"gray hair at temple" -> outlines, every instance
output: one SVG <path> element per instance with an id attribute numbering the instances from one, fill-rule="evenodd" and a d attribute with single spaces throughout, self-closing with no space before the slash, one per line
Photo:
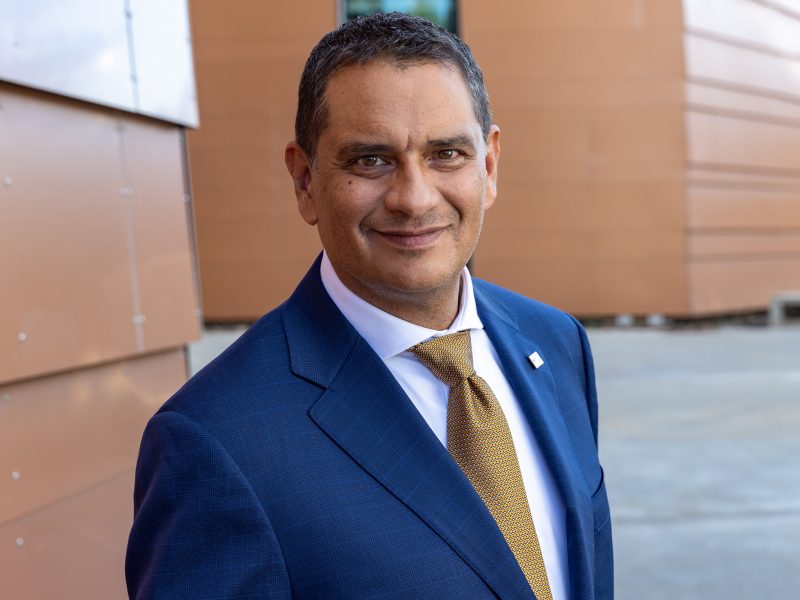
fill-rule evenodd
<path id="1" fill-rule="evenodd" d="M 426 19 L 401 13 L 379 14 L 356 17 L 325 35 L 313 49 L 305 65 L 300 82 L 295 127 L 296 141 L 314 164 L 317 141 L 327 125 L 326 87 L 331 77 L 344 68 L 357 65 L 362 66 L 377 60 L 385 60 L 401 67 L 433 63 L 447 64 L 458 68 L 470 92 L 475 116 L 486 139 L 491 125 L 491 112 L 482 73 L 468 46 L 455 35 Z"/>

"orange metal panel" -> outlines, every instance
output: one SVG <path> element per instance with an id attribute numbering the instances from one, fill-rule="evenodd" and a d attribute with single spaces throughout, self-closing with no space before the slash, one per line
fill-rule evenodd
<path id="1" fill-rule="evenodd" d="M 132 517 L 132 500 L 133 472 L 128 471 L 110 480 L 0 527 L 0 562 L 3 574 L 2 583 L 2 597 L 17 600 L 38 600 L 54 598 L 120 600 L 127 598 L 124 575 L 124 559 L 126 543 Z"/>
<path id="2" fill-rule="evenodd" d="M 303 222 L 297 213 L 292 185 L 284 166 L 283 149 L 292 137 L 297 85 L 305 59 L 318 38 L 337 24 L 336 3 L 307 0 L 291 3 L 265 3 L 252 0 L 241 0 L 233 7 L 208 0 L 192 2 L 192 20 L 202 129 L 188 134 L 194 194 L 204 311 L 207 320 L 252 320 L 288 297 L 320 248 L 316 231 Z M 269 35 L 264 35 L 264 23 L 268 23 Z"/>
<path id="3" fill-rule="evenodd" d="M 461 0 L 458 5 L 463 17 L 462 33 L 468 36 L 472 35 L 467 26 L 477 23 L 483 32 L 504 33 L 515 28 L 538 33 L 548 30 L 610 30 L 633 29 L 669 26 L 677 29 L 683 25 L 680 0 L 608 0 L 601 2 L 587 2 L 583 0 L 512 0 L 499 5 L 476 0 Z"/>
<path id="4" fill-rule="evenodd" d="M 25 91 L 21 88 L 0 84 L 0 159 L 6 184 L 0 187 L 0 220 L 4 229 L 0 241 L 0 271 L 3 275 L 4 287 L 0 323 L 0 381 L 33 376 L 37 374 L 118 357 L 136 352 L 133 300 L 130 275 L 125 201 L 121 196 L 120 148 L 117 121 L 110 113 L 84 109 L 75 103 Z"/>
<path id="5" fill-rule="evenodd" d="M 756 233 L 721 232 L 707 233 L 695 233 L 688 236 L 688 253 L 689 258 L 708 259 L 724 257 L 735 257 L 741 259 L 758 257 L 763 258 L 771 258 L 793 256 L 800 259 L 800 222 L 796 231 L 781 231 L 769 230 Z"/>
<path id="6" fill-rule="evenodd" d="M 755 190 L 781 192 L 793 192 L 800 195 L 800 177 L 794 176 L 747 172 L 742 172 L 718 169 L 693 167 L 690 165 L 686 172 L 687 185 L 702 188 L 729 190 Z"/>
<path id="7" fill-rule="evenodd" d="M 715 165 L 724 165 L 727 169 L 777 174 L 800 175 L 800 127 L 757 121 L 724 115 L 687 111 L 686 121 L 689 149 L 689 160 L 694 166 Z"/>
<path id="8" fill-rule="evenodd" d="M 751 230 L 770 228 L 800 227 L 800 188 L 793 192 L 778 190 L 763 189 L 763 184 L 759 183 L 759 187 L 748 189 L 740 182 L 736 188 L 721 188 L 692 186 L 688 188 L 688 227 L 693 228 L 727 228 Z"/>
<path id="9" fill-rule="evenodd" d="M 613 3 L 605 14 L 606 5 L 577 2 L 516 2 L 509 10 L 499 11 L 493 5 L 469 0 L 461 4 L 462 32 L 484 70 L 495 117 L 503 132 L 498 201 L 488 214 L 474 264 L 475 274 L 585 316 L 620 313 L 685 313 L 688 309 L 684 275 L 685 245 L 685 207 L 684 192 L 685 148 L 681 2 L 664 0 Z"/>
<path id="10" fill-rule="evenodd" d="M 586 317 L 625 313 L 639 314 L 660 313 L 676 315 L 688 313 L 684 266 L 682 262 L 672 257 L 660 259 L 628 257 L 625 261 L 612 262 L 588 259 L 591 248 L 587 247 L 581 261 L 551 261 L 538 259 L 534 240 L 530 251 L 524 256 L 516 255 L 492 262 L 492 281 L 526 295 L 559 307 L 577 315 Z M 480 253 L 476 256 L 475 265 L 478 273 L 484 272 L 482 267 L 485 260 L 490 260 Z M 583 245 L 587 241 L 577 237 L 574 243 Z"/>
<path id="11" fill-rule="evenodd" d="M 571 79 L 598 81 L 609 80 L 653 80 L 680 79 L 684 71 L 684 62 L 681 50 L 682 36 L 679 30 L 664 29 L 644 30 L 624 30 L 607 32 L 581 31 L 538 32 L 511 28 L 501 34 L 487 32 L 464 11 L 464 37 L 472 48 L 483 70 L 488 74 L 490 96 L 493 82 L 508 78 L 517 78 L 520 82 L 541 81 L 560 81 Z"/>
<path id="12" fill-rule="evenodd" d="M 0 383 L 115 359 L 153 348 L 175 347 L 198 335 L 189 245 L 178 128 L 0 84 L 0 161 L 4 183 L 0 188 L 0 217 L 5 229 L 0 241 L 0 270 L 7 279 L 0 315 Z M 153 317 L 145 347 L 140 319 L 143 303 Z"/>
<path id="13" fill-rule="evenodd" d="M 124 125 L 124 170 L 132 201 L 132 227 L 135 244 L 135 259 L 142 324 L 144 349 L 148 351 L 179 346 L 190 340 L 199 337 L 199 306 L 193 274 L 193 262 L 188 219 L 182 157 L 181 131 L 176 127 L 149 122 L 131 120 Z"/>
<path id="14" fill-rule="evenodd" d="M 186 379 L 184 355 L 182 349 L 169 352 L 0 387 L 0 524 L 11 521 L 132 469 L 135 463 L 141 434 L 149 417 Z"/>
<path id="15" fill-rule="evenodd" d="M 706 314 L 765 309 L 774 293 L 781 291 L 800 289 L 800 257 L 790 257 L 765 259 L 756 257 L 751 259 L 733 260 L 696 261 L 688 263 L 688 276 L 690 284 L 692 312 L 696 314 Z"/>
<path id="16" fill-rule="evenodd" d="M 711 85 L 686 83 L 686 99 L 689 110 L 701 109 L 705 112 L 711 111 L 737 113 L 744 117 L 762 119 L 789 124 L 800 125 L 800 104 L 754 93 L 727 89 Z"/>

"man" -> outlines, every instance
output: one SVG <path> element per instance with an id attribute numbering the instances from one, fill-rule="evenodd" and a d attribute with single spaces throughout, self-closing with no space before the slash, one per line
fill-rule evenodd
<path id="1" fill-rule="evenodd" d="M 470 277 L 465 265 L 474 251 L 486 209 L 495 201 L 500 132 L 491 122 L 483 78 L 468 48 L 455 37 L 423 19 L 395 14 L 359 18 L 326 35 L 309 56 L 300 85 L 295 139 L 285 150 L 301 216 L 318 229 L 324 251 L 287 302 L 262 318 L 225 353 L 184 386 L 151 420 L 143 439 L 137 471 L 135 517 L 126 564 L 129 592 L 135 598 L 504 598 L 607 599 L 613 596 L 609 511 L 596 449 L 597 419 L 593 373 L 588 341 L 578 322 L 563 313 Z"/>

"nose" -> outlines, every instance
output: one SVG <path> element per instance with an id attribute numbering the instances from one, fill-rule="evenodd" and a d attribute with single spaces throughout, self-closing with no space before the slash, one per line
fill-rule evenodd
<path id="1" fill-rule="evenodd" d="M 440 196 L 434 180 L 433 174 L 427 171 L 424 165 L 417 161 L 409 161 L 399 165 L 393 174 L 390 182 L 390 186 L 385 195 L 384 204 L 387 210 L 394 212 L 398 212 L 411 216 L 420 216 L 431 210 L 439 200 Z"/>

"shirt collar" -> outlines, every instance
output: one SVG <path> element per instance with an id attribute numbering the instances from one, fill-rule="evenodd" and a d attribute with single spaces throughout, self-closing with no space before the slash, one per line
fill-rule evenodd
<path id="1" fill-rule="evenodd" d="M 461 274 L 461 289 L 459 310 L 455 319 L 447 330 L 433 330 L 403 320 L 380 309 L 361 298 L 343 284 L 334 270 L 327 253 L 323 252 L 320 273 L 323 285 L 333 301 L 345 317 L 382 360 L 386 360 L 403 352 L 412 346 L 428 339 L 464 330 L 484 329 L 477 312 L 470 273 L 465 266 Z"/>

